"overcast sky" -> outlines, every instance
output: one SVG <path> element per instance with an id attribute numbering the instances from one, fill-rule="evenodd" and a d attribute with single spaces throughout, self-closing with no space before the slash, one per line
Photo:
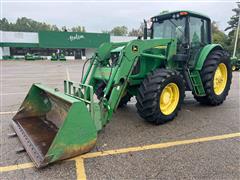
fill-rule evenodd
<path id="1" fill-rule="evenodd" d="M 76 26 L 78 25 L 85 26 L 87 31 L 92 32 L 100 32 L 103 30 L 109 30 L 118 25 L 126 25 L 129 29 L 134 28 L 139 28 L 140 22 L 153 16 L 164 10 L 182 10 L 180 9 L 197 11 L 205 14 L 217 22 L 221 30 L 226 28 L 228 19 L 233 15 L 232 9 L 236 7 L 236 3 L 231 0 L 225 1 L 223 0 L 218 2 L 214 1 L 210 2 L 196 2 L 196 0 L 181 0 L 169 2 L 138 2 L 121 2 L 94 2 L 63 2 L 59 1 L 53 2 L 53 0 L 49 3 L 36 1 L 28 2 L 20 2 L 16 0 L 11 2 L 11 0 L 3 0 L 1 4 L 2 5 L 1 10 L 2 17 L 6 17 L 10 22 L 16 21 L 17 18 L 22 17 L 27 17 L 39 21 L 57 25 L 59 27 L 65 26 L 70 27 Z"/>

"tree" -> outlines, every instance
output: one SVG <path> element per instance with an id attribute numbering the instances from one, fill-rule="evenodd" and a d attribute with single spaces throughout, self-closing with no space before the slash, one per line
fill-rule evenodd
<path id="1" fill-rule="evenodd" d="M 211 25 L 212 27 L 212 37 L 213 43 L 225 45 L 226 47 L 225 43 L 226 45 L 227 38 L 226 34 L 224 32 L 220 31 L 218 26 L 216 22 L 214 21 L 213 20 Z"/>
<path id="2" fill-rule="evenodd" d="M 52 31 L 59 31 L 58 27 L 56 25 L 52 25 L 51 30 Z"/>
<path id="3" fill-rule="evenodd" d="M 63 26 L 61 29 L 61 31 L 66 32 L 68 32 L 68 30 L 66 26 Z"/>
<path id="4" fill-rule="evenodd" d="M 136 36 L 134 37 L 142 36 L 142 34 L 139 29 L 134 29 L 134 28 L 127 34 L 130 36 Z"/>
<path id="5" fill-rule="evenodd" d="M 129 36 L 133 36 L 137 37 L 141 36 L 142 38 L 144 29 L 144 23 L 142 22 L 139 27 L 138 29 L 134 29 L 134 27 L 128 34 Z"/>
<path id="6" fill-rule="evenodd" d="M 0 20 L 0 26 L 1 30 L 4 30 L 9 29 L 10 24 L 9 23 L 7 19 L 5 18 L 1 19 Z"/>
<path id="7" fill-rule="evenodd" d="M 110 34 L 111 32 L 107 30 L 102 30 L 101 32 L 103 33 Z"/>
<path id="8" fill-rule="evenodd" d="M 20 18 L 18 18 L 15 23 L 10 23 L 6 18 L 0 19 L 0 30 L 7 31 L 18 31 L 29 32 L 46 31 L 59 31 L 59 30 L 56 25 L 53 25 L 47 24 L 43 22 L 38 22 L 34 20 L 24 17 Z"/>
<path id="9" fill-rule="evenodd" d="M 117 36 L 126 36 L 128 33 L 128 28 L 125 26 L 117 26 L 113 28 L 110 32 L 112 35 Z"/>
<path id="10" fill-rule="evenodd" d="M 239 17 L 240 9 L 239 11 L 240 5 L 240 4 L 238 4 L 238 8 L 235 8 L 231 10 L 236 14 L 232 16 L 228 22 L 229 26 L 225 29 L 225 31 L 230 30 L 235 30 L 236 29 L 238 25 Z"/>
<path id="11" fill-rule="evenodd" d="M 86 30 L 84 26 L 78 26 L 70 28 L 70 29 L 65 26 L 59 28 L 55 25 L 48 24 L 44 22 L 40 22 L 24 17 L 20 18 L 18 18 L 15 23 L 7 22 L 9 21 L 5 18 L 0 19 L 0 30 L 7 31 L 16 31 L 29 32 L 48 31 L 63 31 L 82 32 L 86 32 Z"/>
<path id="12" fill-rule="evenodd" d="M 71 30 L 73 32 L 86 32 L 85 27 L 83 26 L 75 26 L 77 27 L 72 27 Z"/>
<path id="13" fill-rule="evenodd" d="M 82 26 L 82 32 L 86 32 L 85 26 Z"/>
<path id="14" fill-rule="evenodd" d="M 235 13 L 232 17 L 231 16 L 229 22 L 228 20 L 228 25 L 229 25 L 225 30 L 225 31 L 229 30 L 227 42 L 228 46 L 227 50 L 228 49 L 232 54 L 234 47 L 235 40 L 237 25 L 238 27 L 240 8 L 240 4 L 237 4 L 238 8 L 235 8 L 231 10 Z M 238 42 L 237 47 L 237 53 L 236 51 L 237 57 L 240 57 L 240 42 Z M 238 38 L 240 39 L 240 32 Z"/>

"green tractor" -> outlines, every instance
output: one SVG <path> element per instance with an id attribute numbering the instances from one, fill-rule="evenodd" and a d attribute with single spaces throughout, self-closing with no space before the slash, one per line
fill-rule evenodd
<path id="1" fill-rule="evenodd" d="M 236 57 L 231 57 L 232 67 L 232 71 L 239 71 L 240 69 L 240 59 L 239 59 Z"/>
<path id="2" fill-rule="evenodd" d="M 52 53 L 51 57 L 51 61 L 57 61 L 58 59 L 58 57 L 56 53 Z"/>
<path id="3" fill-rule="evenodd" d="M 64 54 L 62 53 L 59 54 L 59 55 L 56 53 L 52 53 L 51 57 L 51 61 L 59 61 L 57 60 L 62 61 L 66 61 L 66 58 Z"/>
<path id="4" fill-rule="evenodd" d="M 62 52 L 59 56 L 59 60 L 62 61 L 66 61 L 66 58 L 64 54 Z"/>
<path id="5" fill-rule="evenodd" d="M 25 60 L 34 60 L 32 61 L 37 60 L 42 60 L 45 58 L 41 57 L 38 53 L 32 53 L 34 54 L 27 53 L 25 56 Z"/>
<path id="6" fill-rule="evenodd" d="M 208 17 L 191 11 L 176 11 L 155 16 L 151 18 L 152 27 L 147 29 L 147 23 L 145 23 L 144 34 L 144 39 L 139 38 L 130 42 L 116 43 L 106 43 L 102 44 L 91 59 L 87 60 L 84 66 L 89 62 L 88 67 L 82 77 L 81 82 L 64 81 L 64 94 L 57 89 L 52 89 L 40 84 L 33 84 L 23 103 L 14 117 L 12 122 L 14 129 L 27 152 L 37 167 L 43 167 L 50 163 L 85 153 L 91 150 L 95 145 L 98 133 L 112 118 L 114 112 L 120 107 L 125 106 L 130 99 L 135 96 L 137 101 L 136 108 L 140 117 L 153 124 L 164 124 L 174 119 L 181 108 L 185 95 L 185 91 L 191 91 L 195 99 L 202 104 L 215 106 L 221 104 L 226 99 L 231 85 L 232 75 L 230 58 L 220 44 L 211 44 L 211 22 Z"/>

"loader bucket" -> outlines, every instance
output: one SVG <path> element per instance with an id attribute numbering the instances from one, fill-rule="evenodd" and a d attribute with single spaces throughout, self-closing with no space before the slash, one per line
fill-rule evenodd
<path id="1" fill-rule="evenodd" d="M 14 129 L 20 140 L 30 157 L 37 167 L 43 167 L 50 163 L 58 160 L 65 159 L 88 152 L 92 149 L 96 142 L 97 134 L 95 124 L 85 103 L 80 100 L 39 84 L 33 84 L 23 103 L 14 117 L 12 123 Z"/>

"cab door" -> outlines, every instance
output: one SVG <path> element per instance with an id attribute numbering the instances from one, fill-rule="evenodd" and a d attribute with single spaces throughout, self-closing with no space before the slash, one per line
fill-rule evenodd
<path id="1" fill-rule="evenodd" d="M 192 16 L 190 16 L 189 19 L 189 39 L 190 53 L 189 66 L 190 68 L 194 68 L 196 63 L 197 63 L 197 59 L 200 52 L 204 46 L 211 43 L 211 39 L 210 32 L 211 28 L 210 27 L 210 20 L 203 18 Z"/>

